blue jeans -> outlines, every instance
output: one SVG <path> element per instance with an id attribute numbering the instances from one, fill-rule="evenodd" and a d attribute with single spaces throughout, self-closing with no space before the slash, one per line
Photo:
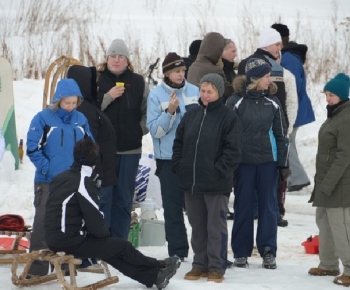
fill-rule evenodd
<path id="1" fill-rule="evenodd" d="M 116 167 L 117 185 L 113 189 L 113 199 L 111 215 L 111 222 L 110 226 L 111 230 L 111 236 L 121 238 L 127 241 L 129 232 L 131 219 L 131 214 L 135 189 L 135 182 L 141 154 L 116 154 Z"/>
<path id="2" fill-rule="evenodd" d="M 111 218 L 113 199 L 113 192 L 114 186 L 112 185 L 110 186 L 103 187 L 99 189 L 100 205 L 100 210 L 103 212 L 104 216 L 104 221 L 107 228 L 110 229 L 111 225 Z"/>

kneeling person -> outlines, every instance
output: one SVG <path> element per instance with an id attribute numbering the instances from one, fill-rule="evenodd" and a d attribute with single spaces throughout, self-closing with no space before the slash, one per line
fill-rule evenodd
<path id="1" fill-rule="evenodd" d="M 163 289 L 168 284 L 169 280 L 175 273 L 180 264 L 180 259 L 176 256 L 168 258 L 163 261 L 159 261 L 153 258 L 145 256 L 133 247 L 131 243 L 120 238 L 110 237 L 110 233 L 104 224 L 103 215 L 99 210 L 98 190 L 91 176 L 98 154 L 98 145 L 90 138 L 85 138 L 76 143 L 74 150 L 74 162 L 70 169 L 56 176 L 50 183 L 50 194 L 46 205 L 45 230 L 47 244 L 50 249 L 55 252 L 61 251 L 79 257 L 95 257 L 103 260 L 127 276 L 149 287 L 156 285 L 158 289 Z"/>

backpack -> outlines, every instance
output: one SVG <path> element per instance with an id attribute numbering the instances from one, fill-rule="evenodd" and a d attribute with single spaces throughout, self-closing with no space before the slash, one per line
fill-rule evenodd
<path id="1" fill-rule="evenodd" d="M 25 223 L 23 217 L 19 215 L 13 214 L 6 214 L 4 215 L 0 215 L 0 230 L 5 231 L 15 231 L 20 232 L 25 230 Z"/>

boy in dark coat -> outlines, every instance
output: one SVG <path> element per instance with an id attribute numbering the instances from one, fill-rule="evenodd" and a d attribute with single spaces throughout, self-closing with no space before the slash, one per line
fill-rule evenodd
<path id="1" fill-rule="evenodd" d="M 99 150 L 97 144 L 93 142 L 91 138 L 86 138 L 76 143 L 74 150 L 74 162 L 71 168 L 55 177 L 50 184 L 50 194 L 46 205 L 45 230 L 47 245 L 53 251 L 58 252 L 62 251 L 79 257 L 96 257 L 102 259 L 125 275 L 149 287 L 155 284 L 159 290 L 165 288 L 170 278 L 174 276 L 181 262 L 177 256 L 170 257 L 161 262 L 153 258 L 145 256 L 133 247 L 131 243 L 120 238 L 110 237 L 110 233 L 104 224 L 103 215 L 99 208 L 98 190 L 91 175 L 97 159 Z M 160 270 L 160 266 L 165 267 Z"/>

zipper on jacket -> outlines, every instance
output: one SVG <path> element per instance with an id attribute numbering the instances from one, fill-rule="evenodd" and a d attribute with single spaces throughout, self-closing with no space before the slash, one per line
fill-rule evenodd
<path id="1" fill-rule="evenodd" d="M 197 151 L 199 140 L 201 134 L 201 130 L 203 125 L 206 114 L 206 109 L 204 109 L 204 113 L 200 126 L 198 136 L 196 142 L 195 152 L 193 166 L 193 183 L 191 191 L 191 194 L 193 194 L 193 192 L 195 184 L 195 178 L 196 174 L 195 173 L 196 169 L 195 167 L 196 163 Z"/>
<path id="2" fill-rule="evenodd" d="M 73 129 L 74 135 L 74 143 L 78 142 L 77 141 L 76 131 L 77 130 Z"/>
<path id="3" fill-rule="evenodd" d="M 61 129 L 61 148 L 63 146 L 64 138 L 64 131 L 65 130 Z"/>

